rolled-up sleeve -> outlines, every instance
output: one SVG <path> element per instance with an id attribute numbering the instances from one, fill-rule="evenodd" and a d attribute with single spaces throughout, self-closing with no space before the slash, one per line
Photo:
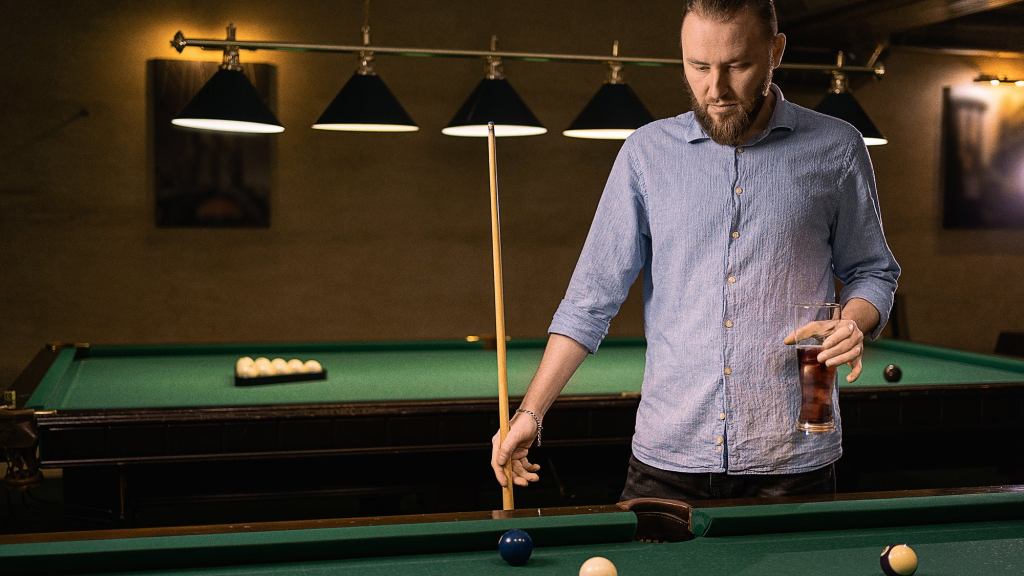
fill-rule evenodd
<path id="1" fill-rule="evenodd" d="M 840 183 L 840 195 L 834 228 L 833 249 L 833 264 L 835 274 L 843 284 L 841 299 L 843 304 L 854 298 L 860 298 L 869 302 L 878 310 L 880 318 L 877 327 L 867 336 L 872 340 L 877 338 L 888 320 L 900 272 L 900 268 L 887 244 L 884 233 L 871 160 L 863 143 L 859 141 L 851 147 L 846 171 Z"/>
<path id="2" fill-rule="evenodd" d="M 650 242 L 650 235 L 642 171 L 638 169 L 632 153 L 632 140 L 627 140 L 619 153 L 605 187 L 590 230 L 565 296 L 555 313 L 548 332 L 564 335 L 577 341 L 591 353 L 595 352 L 607 334 L 610 324 L 644 265 Z"/>

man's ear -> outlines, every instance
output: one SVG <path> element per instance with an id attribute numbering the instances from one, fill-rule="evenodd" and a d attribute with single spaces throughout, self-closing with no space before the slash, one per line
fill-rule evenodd
<path id="1" fill-rule="evenodd" d="M 786 44 L 786 37 L 784 33 L 779 33 L 771 40 L 773 57 L 772 68 L 778 68 L 781 64 L 782 59 Z"/>

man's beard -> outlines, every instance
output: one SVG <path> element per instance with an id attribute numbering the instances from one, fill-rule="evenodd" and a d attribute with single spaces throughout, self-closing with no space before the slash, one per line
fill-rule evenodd
<path id="1" fill-rule="evenodd" d="M 735 100 L 737 106 L 719 120 L 712 117 L 708 111 L 708 104 L 715 104 L 713 102 L 702 105 L 698 102 L 693 92 L 686 83 L 687 91 L 692 109 L 700 125 L 710 138 L 717 143 L 729 146 L 738 146 L 743 144 L 743 138 L 756 119 L 766 99 L 766 95 L 772 79 L 772 72 L 770 68 L 760 89 L 751 101 Z"/>

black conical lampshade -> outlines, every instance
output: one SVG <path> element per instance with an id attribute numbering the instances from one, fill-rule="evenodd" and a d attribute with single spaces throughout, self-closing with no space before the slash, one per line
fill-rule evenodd
<path id="1" fill-rule="evenodd" d="M 655 120 L 632 89 L 625 83 L 605 83 L 563 134 L 567 137 L 597 139 L 625 139 L 637 128 Z"/>
<path id="2" fill-rule="evenodd" d="M 881 133 L 850 92 L 831 92 L 815 107 L 816 111 L 844 120 L 854 126 L 861 133 L 866 145 L 870 146 L 887 144 L 888 140 Z"/>
<path id="3" fill-rule="evenodd" d="M 324 130 L 374 132 L 407 132 L 420 129 L 388 88 L 380 77 L 375 74 L 361 74 L 357 72 L 349 80 L 311 128 Z"/>
<path id="4" fill-rule="evenodd" d="M 528 108 L 505 78 L 485 78 L 478 85 L 452 119 L 442 133 L 453 136 L 486 137 L 488 133 L 487 126 L 488 122 L 495 123 L 495 137 L 537 135 L 547 133 L 546 129 Z"/>
<path id="5" fill-rule="evenodd" d="M 191 128 L 219 131 L 255 133 L 276 133 L 283 132 L 284 128 L 265 103 L 257 91 L 241 71 L 221 68 L 213 76 L 172 121 L 176 125 Z"/>

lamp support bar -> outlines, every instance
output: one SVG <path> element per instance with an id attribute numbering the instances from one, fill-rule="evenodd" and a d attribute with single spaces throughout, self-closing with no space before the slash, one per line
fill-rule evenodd
<path id="1" fill-rule="evenodd" d="M 358 45 L 311 44 L 261 41 L 242 41 L 232 40 L 229 45 L 241 50 L 272 50 L 281 51 L 354 54 L 367 51 L 378 54 L 414 57 L 476 58 L 498 57 L 506 60 L 536 62 L 597 63 L 608 63 L 608 55 L 565 54 L 553 53 L 442 49 L 436 48 L 400 47 Z M 187 38 L 180 30 L 169 43 L 180 53 L 186 48 L 193 47 L 205 50 L 224 50 L 229 44 L 227 40 Z M 613 60 L 622 64 L 655 67 L 678 67 L 682 64 L 679 58 L 618 57 Z M 829 73 L 837 69 L 836 65 L 822 64 L 788 63 L 783 62 L 780 69 L 811 71 Z M 870 74 L 878 76 L 885 73 L 881 64 L 873 66 L 841 66 L 844 73 Z"/>

